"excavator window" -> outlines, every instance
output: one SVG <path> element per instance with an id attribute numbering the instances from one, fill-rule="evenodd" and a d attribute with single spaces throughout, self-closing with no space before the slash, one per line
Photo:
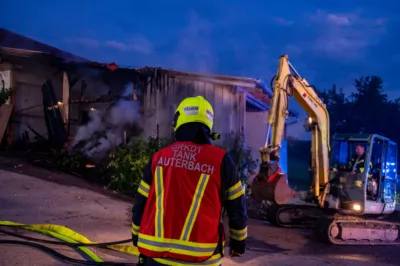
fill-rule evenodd
<path id="1" fill-rule="evenodd" d="M 380 180 L 381 180 L 383 172 L 383 166 L 386 156 L 385 156 L 387 148 L 387 141 L 379 138 L 374 138 L 372 147 L 371 152 L 371 157 L 370 162 L 371 167 L 370 172 L 368 176 L 367 187 L 367 199 L 369 200 L 376 201 L 379 196 L 379 191 L 381 188 L 381 184 Z"/>
<path id="2" fill-rule="evenodd" d="M 387 150 L 386 154 L 385 159 L 382 164 L 382 179 L 383 183 L 381 193 L 383 199 L 385 203 L 391 203 L 395 201 L 396 190 L 397 178 L 397 146 L 394 142 L 389 142 L 387 146 Z"/>
<path id="3" fill-rule="evenodd" d="M 372 151 L 371 156 L 371 162 L 374 172 L 380 171 L 382 169 L 382 165 L 384 158 L 384 152 L 385 146 L 383 141 L 379 139 L 375 139 L 373 143 Z"/>
<path id="4" fill-rule="evenodd" d="M 348 157 L 348 142 L 344 141 L 334 141 L 333 144 L 331 155 L 331 167 L 338 169 L 341 165 L 345 164 L 346 161 Z"/>
<path id="5" fill-rule="evenodd" d="M 368 142 L 366 141 L 359 141 L 339 140 L 335 140 L 333 143 L 331 155 L 331 167 L 338 170 L 350 170 L 352 169 L 347 169 L 349 164 L 349 163 L 353 157 L 356 157 L 356 151 L 358 146 L 362 147 L 365 155 L 368 149 Z"/>
<path id="6" fill-rule="evenodd" d="M 397 178 L 397 148 L 396 144 L 392 142 L 385 138 L 375 137 L 373 141 L 373 146 L 371 150 L 371 161 L 372 169 L 368 176 L 368 180 L 367 199 L 374 201 L 382 201 L 387 203 L 391 203 L 395 201 L 395 194 Z"/>

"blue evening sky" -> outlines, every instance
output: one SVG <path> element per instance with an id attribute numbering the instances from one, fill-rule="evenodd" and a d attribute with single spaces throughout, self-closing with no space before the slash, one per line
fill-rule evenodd
<path id="1" fill-rule="evenodd" d="M 400 59 L 400 2 L 395 0 L 335 0 L 281 1 L 253 0 L 243 1 L 238 0 L 190 1 L 173 0 L 167 1 L 158 0 L 148 1 L 122 0 L 71 0 L 67 1 L 31 0 L 12 0 L 2 4 L 2 14 L 0 18 L 0 26 L 48 44 L 95 61 L 104 62 L 115 62 L 120 65 L 135 66 L 158 66 L 189 71 L 196 71 L 261 78 L 269 81 L 275 72 L 279 55 L 287 53 L 296 69 L 312 84 L 321 89 L 330 88 L 334 82 L 348 92 L 352 90 L 353 79 L 363 75 L 378 75 L 384 77 L 384 87 L 391 97 L 400 97 L 400 86 L 397 82 Z M 300 129 L 300 123 L 296 128 Z"/>

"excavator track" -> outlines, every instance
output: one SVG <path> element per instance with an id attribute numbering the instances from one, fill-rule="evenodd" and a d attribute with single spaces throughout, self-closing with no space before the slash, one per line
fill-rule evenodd
<path id="1" fill-rule="evenodd" d="M 400 245 L 400 222 L 396 221 L 372 219 L 350 216 L 335 215 L 333 216 L 321 217 L 316 224 L 315 229 L 316 235 L 319 240 L 337 245 Z"/>
<path id="2" fill-rule="evenodd" d="M 282 227 L 299 228 L 314 228 L 319 218 L 324 215 L 322 211 L 318 206 L 308 205 L 293 204 L 289 205 L 283 205 L 273 204 L 268 208 L 267 213 L 267 220 L 273 225 Z"/>

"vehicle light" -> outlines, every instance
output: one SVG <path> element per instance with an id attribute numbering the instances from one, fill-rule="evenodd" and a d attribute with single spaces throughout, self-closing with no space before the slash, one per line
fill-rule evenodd
<path id="1" fill-rule="evenodd" d="M 353 204 L 353 210 L 356 211 L 361 211 L 361 205 L 356 203 L 357 204 Z"/>

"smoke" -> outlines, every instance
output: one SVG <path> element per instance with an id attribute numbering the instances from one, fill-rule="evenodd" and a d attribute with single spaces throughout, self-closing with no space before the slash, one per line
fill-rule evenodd
<path id="1" fill-rule="evenodd" d="M 89 113 L 89 122 L 85 125 L 79 127 L 70 148 L 70 152 L 74 152 L 79 151 L 89 158 L 96 156 L 97 157 L 101 157 L 111 150 L 112 148 L 122 144 L 125 130 L 130 135 L 138 135 L 138 129 L 140 128 L 141 120 L 139 112 L 139 106 L 138 102 L 133 100 L 133 84 L 131 83 L 126 86 L 124 91 L 120 98 L 117 102 L 113 103 L 104 110 L 91 110 Z"/>
<path id="2" fill-rule="evenodd" d="M 217 58 L 214 53 L 211 37 L 213 30 L 213 26 L 211 22 L 199 16 L 194 10 L 188 13 L 187 20 L 187 27 L 181 32 L 173 50 L 172 53 L 167 56 L 166 61 L 169 63 L 168 66 L 179 70 L 199 72 L 207 73 L 211 73 L 216 70 L 217 62 Z"/>

